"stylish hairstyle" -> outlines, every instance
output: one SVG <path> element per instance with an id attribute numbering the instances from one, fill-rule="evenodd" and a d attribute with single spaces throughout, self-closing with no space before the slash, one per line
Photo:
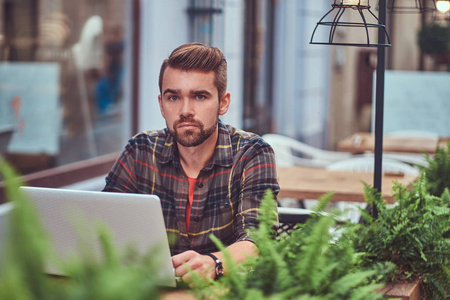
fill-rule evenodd
<path id="1" fill-rule="evenodd" d="M 192 70 L 207 72 L 213 71 L 215 75 L 214 83 L 218 90 L 219 101 L 227 89 L 227 63 L 222 51 L 218 48 L 209 46 L 199 43 L 189 43 L 180 46 L 174 50 L 170 55 L 169 58 L 164 60 L 161 67 L 159 77 L 159 85 L 160 93 L 162 93 L 162 82 L 164 73 L 168 65 L 172 68 L 179 69 L 187 71 Z"/>

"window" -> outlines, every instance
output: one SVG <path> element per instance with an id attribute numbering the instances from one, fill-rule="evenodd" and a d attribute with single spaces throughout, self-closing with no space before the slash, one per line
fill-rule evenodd
<path id="1" fill-rule="evenodd" d="M 221 30 L 223 30 L 224 25 L 223 10 L 224 3 L 220 0 L 191 0 L 188 9 L 190 29 L 189 36 L 190 41 L 198 42 L 210 45 L 222 46 L 223 42 Z"/>
<path id="2" fill-rule="evenodd" d="M 137 80 L 131 80 L 134 61 L 125 56 L 136 48 L 138 31 L 129 30 L 138 24 L 138 17 L 127 17 L 137 12 L 139 1 L 111 0 L 81 1 L 37 0 L 0 0 L 0 154 L 22 174 L 30 185 L 57 187 L 69 184 L 95 176 L 106 174 L 135 127 L 131 122 L 135 104 L 131 103 Z M 133 32 L 133 36 L 127 36 L 125 32 Z"/>

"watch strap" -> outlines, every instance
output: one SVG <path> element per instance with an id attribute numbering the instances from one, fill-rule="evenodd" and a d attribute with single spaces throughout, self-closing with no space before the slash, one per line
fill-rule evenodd
<path id="1" fill-rule="evenodd" d="M 215 269 L 215 273 L 216 275 L 215 280 L 217 280 L 221 277 L 222 277 L 224 273 L 223 266 L 222 262 L 214 255 L 210 253 L 204 254 L 208 256 L 209 256 L 214 260 L 216 264 Z"/>

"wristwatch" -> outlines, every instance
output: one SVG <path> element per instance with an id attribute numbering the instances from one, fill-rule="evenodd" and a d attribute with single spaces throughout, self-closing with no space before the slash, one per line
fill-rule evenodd
<path id="1" fill-rule="evenodd" d="M 214 255 L 210 253 L 205 254 L 209 256 L 216 262 L 215 273 L 216 275 L 215 280 L 217 280 L 221 277 L 223 276 L 224 272 L 223 265 L 221 261 Z"/>

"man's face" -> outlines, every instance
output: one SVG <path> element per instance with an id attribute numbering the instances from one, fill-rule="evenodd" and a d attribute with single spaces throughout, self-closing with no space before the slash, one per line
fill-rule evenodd
<path id="1" fill-rule="evenodd" d="M 210 138 L 216 137 L 218 131 L 217 127 L 219 115 L 223 115 L 227 111 L 229 104 L 229 93 L 226 93 L 219 102 L 218 90 L 214 84 L 214 72 L 185 71 L 168 67 L 164 73 L 162 83 L 162 94 L 158 97 L 162 115 L 165 119 L 168 130 L 179 144 L 185 147 L 193 147 L 201 144 Z"/>

